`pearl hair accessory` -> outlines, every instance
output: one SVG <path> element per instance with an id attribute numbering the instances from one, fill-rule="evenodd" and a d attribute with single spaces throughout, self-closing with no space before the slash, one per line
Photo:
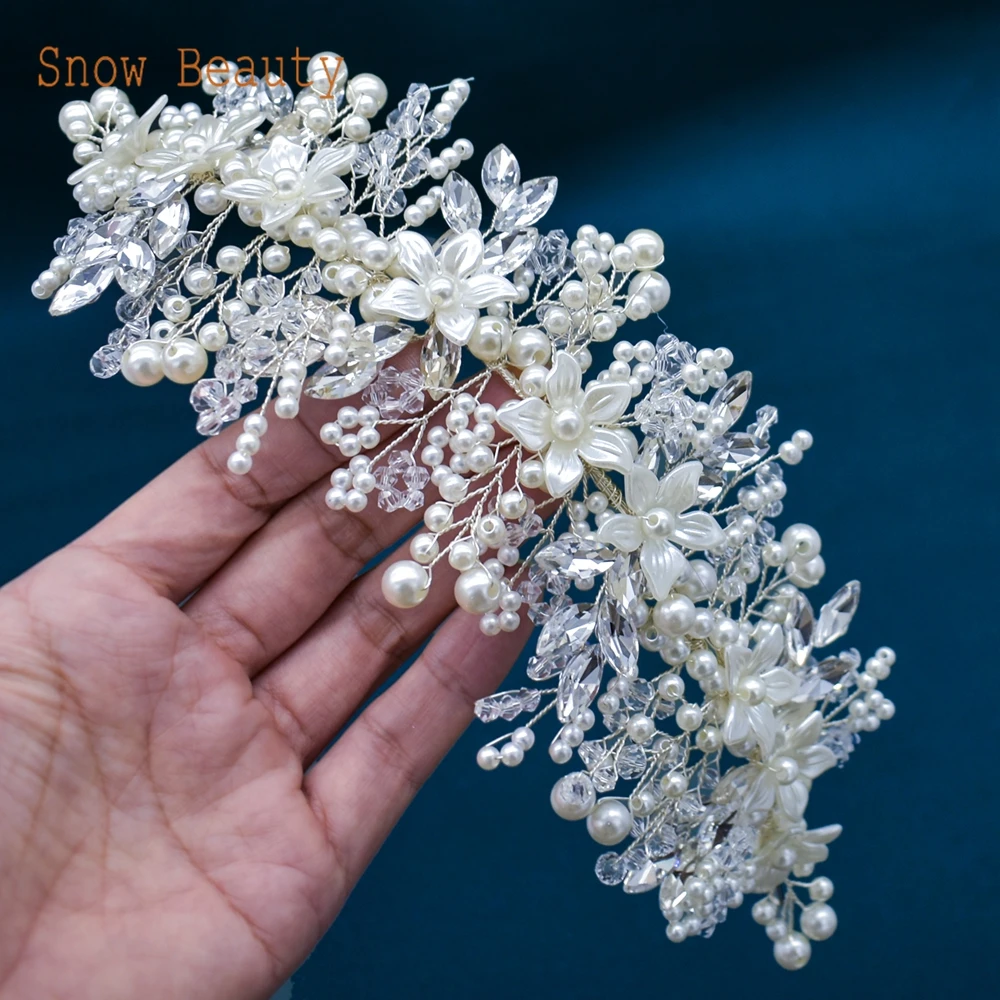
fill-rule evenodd
<path id="1" fill-rule="evenodd" d="M 148 387 L 164 379 L 190 385 L 198 432 L 215 436 L 264 390 L 261 409 L 245 417 L 227 466 L 235 476 L 250 473 L 272 418 L 295 419 L 302 395 L 332 402 L 360 395 L 362 405 L 336 404 L 318 436 L 346 460 L 332 475 L 325 502 L 332 510 L 423 510 L 423 528 L 381 576 L 385 599 L 402 610 L 423 602 L 442 559 L 458 572 L 454 597 L 488 635 L 517 630 L 524 614 L 541 629 L 526 674 L 537 685 L 491 695 L 475 705 L 481 721 L 529 719 L 481 748 L 482 769 L 520 765 L 546 716 L 558 721 L 547 754 L 560 766 L 579 760 L 552 788 L 551 807 L 608 850 L 597 859 L 596 877 L 631 894 L 656 891 L 670 942 L 710 933 L 749 894 L 781 967 L 797 970 L 837 927 L 830 879 L 813 874 L 841 826 L 809 827 L 804 816 L 812 783 L 895 713 L 880 689 L 896 658 L 887 647 L 863 663 L 857 651 L 826 652 L 846 632 L 858 605 L 860 584 L 848 582 L 816 612 L 805 593 L 825 577 L 820 534 L 805 523 L 776 529 L 786 493 L 783 468 L 799 464 L 813 439 L 802 429 L 774 448 L 775 407 L 765 406 L 739 431 L 752 389 L 750 372 L 730 374 L 732 351 L 695 348 L 660 327 L 649 339 L 616 339 L 610 364 L 593 375 L 592 348 L 664 309 L 670 296 L 660 236 L 639 228 L 620 241 L 588 224 L 569 236 L 536 228 L 557 194 L 555 176 L 522 181 L 519 162 L 504 144 L 488 152 L 480 168 L 485 201 L 460 170 L 474 155 L 466 138 L 433 151 L 470 94 L 465 78 L 438 89 L 415 83 L 378 130 L 371 125 L 388 98 L 385 84 L 373 74 L 350 75 L 342 58 L 327 51 L 309 61 L 310 85 L 296 93 L 280 79 L 240 76 L 233 62 L 202 73 L 214 112 L 161 98 L 141 117 L 116 87 L 67 103 L 58 116 L 79 167 L 69 178 L 80 210 L 31 289 L 58 317 L 94 301 L 115 281 L 119 324 L 90 360 L 92 373 Z M 221 241 L 238 219 L 254 233 L 245 246 Z M 416 367 L 401 366 L 409 344 L 420 344 Z M 479 370 L 457 381 L 470 354 Z"/>

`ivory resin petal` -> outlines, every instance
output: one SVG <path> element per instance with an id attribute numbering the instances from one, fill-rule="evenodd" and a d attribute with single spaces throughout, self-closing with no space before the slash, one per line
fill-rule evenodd
<path id="1" fill-rule="evenodd" d="M 442 271 L 454 276 L 463 278 L 473 274 L 480 267 L 483 257 L 483 240 L 479 229 L 470 229 L 463 233 L 449 238 L 440 249 L 438 260 Z"/>
<path id="2" fill-rule="evenodd" d="M 552 496 L 564 496 L 577 486 L 582 478 L 584 471 L 583 464 L 575 448 L 563 442 L 554 442 L 545 453 L 544 466 L 546 488 Z"/>
<path id="3" fill-rule="evenodd" d="M 636 550 L 642 545 L 643 537 L 639 518 L 626 514 L 615 514 L 608 518 L 600 527 L 597 532 L 599 540 L 613 545 L 620 550 L 626 552 L 632 552 Z"/>
<path id="4" fill-rule="evenodd" d="M 557 353 L 548 376 L 546 386 L 546 394 L 553 409 L 576 406 L 582 380 L 582 371 L 577 360 L 566 351 Z"/>
<path id="5" fill-rule="evenodd" d="M 481 274 L 465 279 L 462 296 L 463 305 L 474 307 L 478 309 L 495 302 L 510 301 L 517 297 L 517 291 L 514 285 L 506 278 L 497 275 Z"/>
<path id="6" fill-rule="evenodd" d="M 640 564 L 655 600 L 664 600 L 668 597 L 672 587 L 683 571 L 686 565 L 686 561 L 680 551 L 668 542 L 660 540 L 647 539 L 642 546 L 640 557 Z"/>
<path id="7" fill-rule="evenodd" d="M 410 277 L 419 282 L 426 282 L 438 275 L 438 266 L 430 244 L 425 237 L 417 233 L 405 230 L 396 234 L 395 239 L 398 250 L 397 263 Z"/>
<path id="8" fill-rule="evenodd" d="M 722 530 L 714 518 L 706 512 L 699 511 L 677 515 L 676 527 L 670 536 L 672 540 L 691 549 L 704 550 L 713 548 L 721 543 L 724 538 Z"/>
<path id="9" fill-rule="evenodd" d="M 543 400 L 535 398 L 504 402 L 497 412 L 497 423 L 519 440 L 522 445 L 531 451 L 539 451 L 552 440 L 549 428 L 551 412 Z"/>
<path id="10" fill-rule="evenodd" d="M 385 290 L 372 300 L 372 307 L 378 312 L 385 315 L 414 320 L 424 320 L 431 314 L 431 307 L 426 295 L 418 285 L 404 278 L 393 278 Z"/>
<path id="11" fill-rule="evenodd" d="M 580 456 L 590 464 L 600 468 L 613 469 L 625 474 L 632 468 L 635 440 L 629 431 L 599 427 L 595 427 L 582 438 L 577 446 Z"/>
<path id="12" fill-rule="evenodd" d="M 702 472 L 701 462 L 692 461 L 683 464 L 674 469 L 664 477 L 658 490 L 656 506 L 678 513 L 688 510 L 697 503 L 697 488 Z"/>
<path id="13" fill-rule="evenodd" d="M 625 413 L 632 399 L 631 390 L 627 382 L 617 381 L 592 382 L 585 389 L 582 411 L 586 420 L 592 424 L 609 424 L 615 422 Z"/>

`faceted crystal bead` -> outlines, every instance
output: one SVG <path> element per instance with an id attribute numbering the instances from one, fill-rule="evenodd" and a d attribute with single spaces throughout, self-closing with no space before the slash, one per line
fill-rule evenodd
<path id="1" fill-rule="evenodd" d="M 120 369 L 122 349 L 106 345 L 98 349 L 90 360 L 90 370 L 97 378 L 109 378 L 116 374 Z"/>
<path id="2" fill-rule="evenodd" d="M 433 400 L 439 400 L 444 395 L 444 391 L 452 387 L 460 370 L 462 355 L 461 349 L 447 338 L 436 327 L 432 326 L 425 337 L 420 356 L 420 365 L 426 390 Z"/>

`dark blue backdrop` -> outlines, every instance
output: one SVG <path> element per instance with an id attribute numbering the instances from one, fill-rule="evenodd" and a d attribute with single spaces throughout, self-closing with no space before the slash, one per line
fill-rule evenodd
<path id="1" fill-rule="evenodd" d="M 701 346 L 728 345 L 755 374 L 756 403 L 776 402 L 786 429 L 811 428 L 816 447 L 790 477 L 789 516 L 816 524 L 823 534 L 830 590 L 857 575 L 865 587 L 851 640 L 866 652 L 887 641 L 900 657 L 886 690 L 899 707 L 895 720 L 865 740 L 847 769 L 818 782 L 808 813 L 813 823 L 840 822 L 846 827 L 823 871 L 835 880 L 840 929 L 800 974 L 778 970 L 762 931 L 739 910 L 711 941 L 668 945 L 653 897 L 630 898 L 599 885 L 590 873 L 596 850 L 583 831 L 555 819 L 546 802 L 556 771 L 540 753 L 515 772 L 480 773 L 472 760 L 483 732 L 468 733 L 402 820 L 333 928 L 295 978 L 294 998 L 424 996 L 440 999 L 687 993 L 701 986 L 752 997 L 932 996 L 980 990 L 993 939 L 998 803 L 988 768 L 997 737 L 998 672 L 992 648 L 997 527 L 992 482 L 997 462 L 996 380 L 1000 219 L 996 175 L 1000 149 L 1000 11 L 972 3 L 677 4 L 643 12 L 580 0 L 572 5 L 381 4 L 374 19 L 343 5 L 263 7 L 257 22 L 248 3 L 207 8 L 188 24 L 165 25 L 166 12 L 116 3 L 47 24 L 39 17 L 6 45 L 5 88 L 44 122 L 28 153 L 1 163 L 27 196 L 5 202 L 4 270 L 6 406 L 3 420 L 0 579 L 7 579 L 79 533 L 194 442 L 182 389 L 143 391 L 91 379 L 85 362 L 110 325 L 110 304 L 56 322 L 27 292 L 73 205 L 63 180 L 72 163 L 54 116 L 74 91 L 36 88 L 37 50 L 150 57 L 147 82 L 133 99 L 144 107 L 162 90 L 176 96 L 176 45 L 232 56 L 334 47 L 354 70 L 377 71 L 397 95 L 411 78 L 439 84 L 462 72 L 478 78 L 457 130 L 484 151 L 500 140 L 514 148 L 528 174 L 558 173 L 562 185 L 549 223 L 571 229 L 586 221 L 620 235 L 645 224 L 664 234 L 674 296 L 665 315 L 673 331 Z"/>

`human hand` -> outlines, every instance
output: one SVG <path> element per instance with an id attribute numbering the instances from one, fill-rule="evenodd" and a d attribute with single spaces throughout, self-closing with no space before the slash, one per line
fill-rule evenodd
<path id="1" fill-rule="evenodd" d="M 0 998 L 266 998 L 301 962 L 335 917 L 351 889 L 412 797 L 470 720 L 473 700 L 493 690 L 516 658 L 529 628 L 487 639 L 473 616 L 456 609 L 445 562 L 427 599 L 414 610 L 397 611 L 382 596 L 378 571 L 355 578 L 359 570 L 417 522 L 417 513 L 333 513 L 323 503 L 335 456 L 317 440 L 322 406 L 305 404 L 296 420 L 275 420 L 250 475 L 238 478 L 225 469 L 237 427 L 189 453 L 85 535 L 0 590 Z M 415 663 L 348 726 L 360 704 L 437 630 Z M 338 733 L 340 739 L 314 766 L 310 765 Z"/>

